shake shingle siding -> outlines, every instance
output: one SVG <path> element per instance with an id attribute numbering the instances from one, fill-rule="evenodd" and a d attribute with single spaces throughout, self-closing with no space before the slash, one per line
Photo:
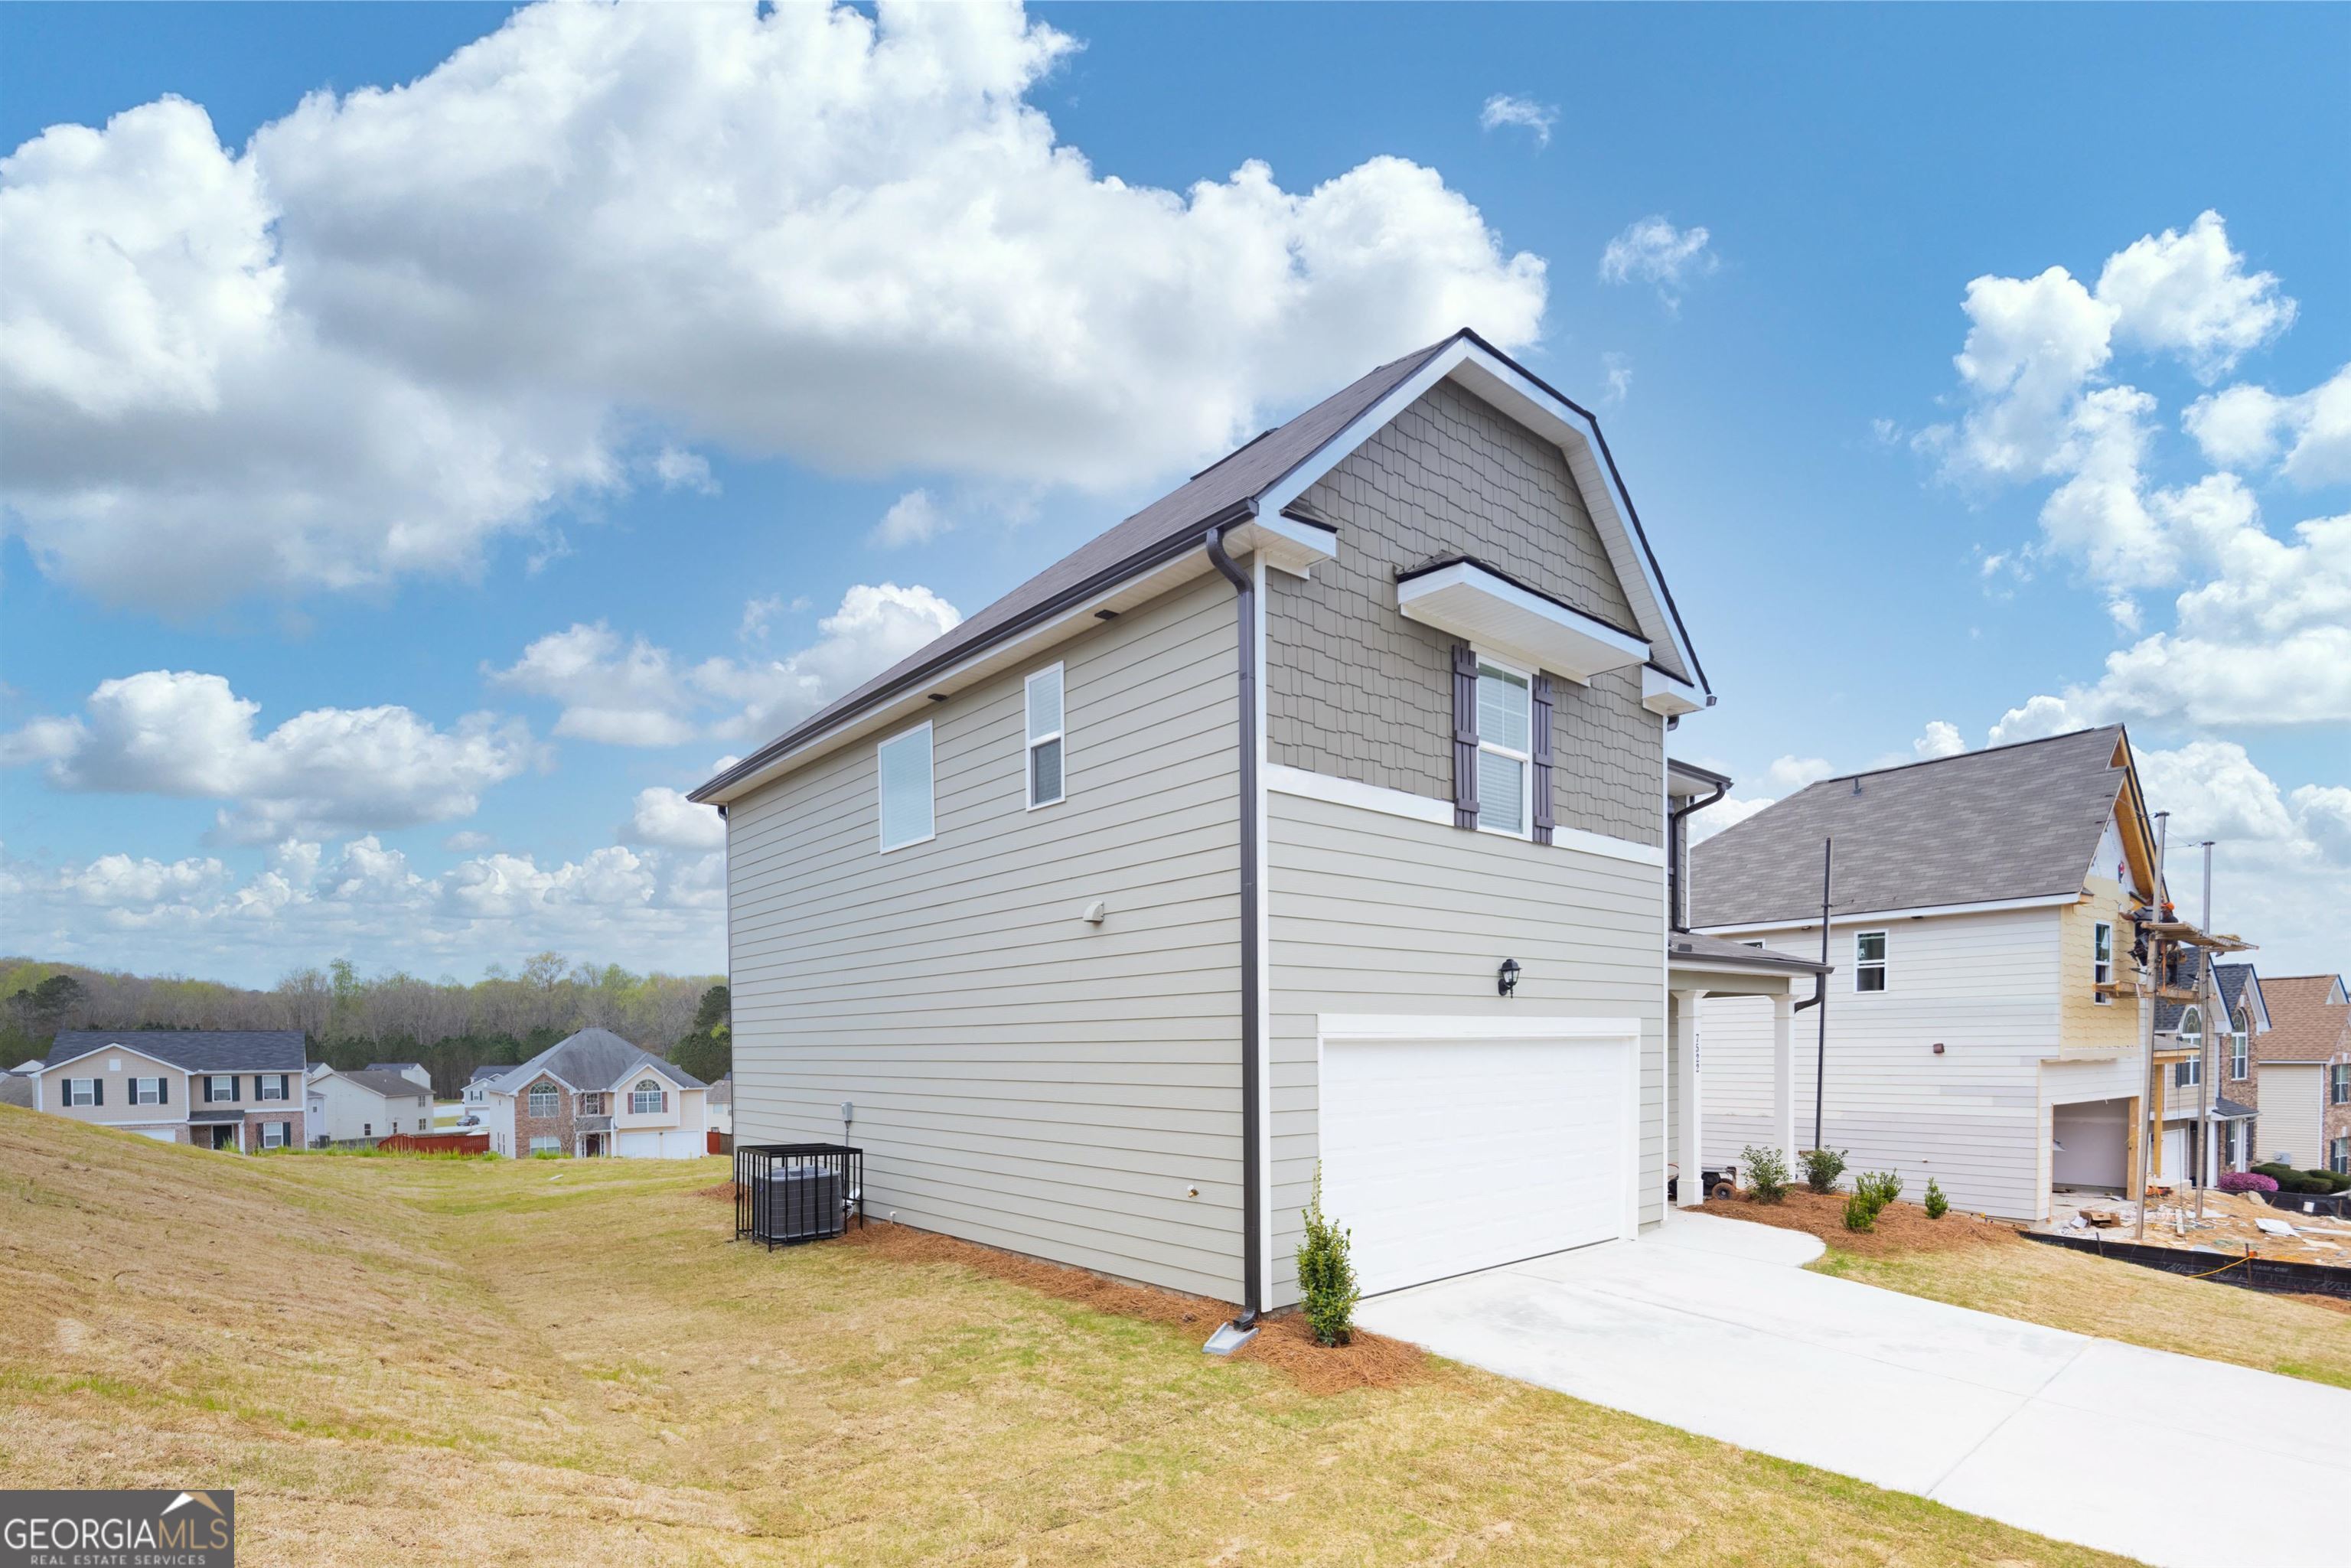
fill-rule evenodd
<path id="1" fill-rule="evenodd" d="M 842 1102 L 855 1103 L 849 1139 L 865 1149 L 868 1213 L 1057 1260 L 1232 1301 L 1241 1293 L 1238 774 L 1233 593 L 1212 578 L 1129 613 L 1054 654 L 1066 666 L 1066 801 L 1026 810 L 1022 670 L 933 705 L 936 838 L 881 855 L 873 746 L 849 747 L 734 805 L 728 825 L 737 1134 L 744 1143 L 841 1139 Z M 1099 927 L 1081 916 L 1098 899 L 1110 912 Z"/>
<path id="2" fill-rule="evenodd" d="M 1447 557 L 1470 555 L 1536 590 L 1620 627 L 1633 624 L 1633 614 L 1560 450 L 1451 383 L 1440 383 L 1333 469 L 1305 498 L 1339 529 L 1339 559 L 1315 566 L 1308 581 L 1277 574 L 1270 580 L 1266 680 L 1270 761 L 1439 800 L 1452 798 L 1450 635 L 1401 617 L 1395 574 Z M 1641 705 L 1638 669 L 1603 675 L 1589 686 L 1556 682 L 1554 811 L 1559 824 L 1652 845 L 1661 844 L 1662 726 Z"/>

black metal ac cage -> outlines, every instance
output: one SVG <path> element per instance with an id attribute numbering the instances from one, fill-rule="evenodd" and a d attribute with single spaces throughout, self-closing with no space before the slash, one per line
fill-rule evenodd
<path id="1" fill-rule="evenodd" d="M 840 1237 L 852 1216 L 862 1228 L 862 1150 L 855 1147 L 817 1144 L 737 1145 L 734 1151 L 737 1239 L 750 1239 L 772 1248 Z"/>

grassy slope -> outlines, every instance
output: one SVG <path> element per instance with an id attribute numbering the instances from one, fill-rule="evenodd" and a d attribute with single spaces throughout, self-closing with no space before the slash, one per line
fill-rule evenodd
<path id="1" fill-rule="evenodd" d="M 0 1470 L 15 1486 L 235 1485 L 245 1561 L 261 1563 L 826 1563 L 1332 1562 L 1986 1563 L 2111 1561 L 1910 1498 L 1744 1452 L 1485 1375 L 1445 1366 L 1419 1385 L 1315 1399 L 1269 1367 L 1214 1361 L 1178 1332 L 1061 1302 L 953 1265 L 913 1265 L 841 1247 L 767 1254 L 724 1245 L 726 1209 L 693 1190 L 724 1178 L 716 1163 L 475 1163 L 222 1155 L 155 1145 L 0 1106 Z"/>
<path id="2" fill-rule="evenodd" d="M 2351 1388 L 2351 1316 L 2320 1306 L 2158 1271 L 2022 1240 L 1993 1247 L 1868 1257 L 1840 1250 L 1832 1239 L 1830 1253 L 1812 1266 L 1823 1272 L 2000 1315 L 2239 1364 Z"/>

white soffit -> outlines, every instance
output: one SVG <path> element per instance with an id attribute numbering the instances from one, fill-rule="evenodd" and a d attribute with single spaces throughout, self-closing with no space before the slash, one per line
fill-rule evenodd
<path id="1" fill-rule="evenodd" d="M 1545 598 L 1474 563 L 1462 561 L 1419 573 L 1398 583 L 1399 606 L 1404 615 L 1505 655 L 1515 652 L 1541 668 L 1587 685 L 1598 674 L 1639 664 L 1648 656 L 1648 644 L 1594 618 Z"/>
<path id="2" fill-rule="evenodd" d="M 1667 716 L 1678 716 L 1701 711 L 1705 706 L 1703 696 L 1693 685 L 1677 679 L 1653 667 L 1643 670 L 1643 706 L 1651 712 Z"/>

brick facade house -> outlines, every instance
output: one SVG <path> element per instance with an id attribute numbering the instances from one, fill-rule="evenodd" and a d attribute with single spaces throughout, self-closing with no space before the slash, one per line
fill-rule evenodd
<path id="1" fill-rule="evenodd" d="M 483 1084 L 483 1116 L 494 1153 L 517 1158 L 538 1155 L 686 1158 L 706 1152 L 705 1084 L 667 1061 L 602 1029 L 582 1030 Z"/>

